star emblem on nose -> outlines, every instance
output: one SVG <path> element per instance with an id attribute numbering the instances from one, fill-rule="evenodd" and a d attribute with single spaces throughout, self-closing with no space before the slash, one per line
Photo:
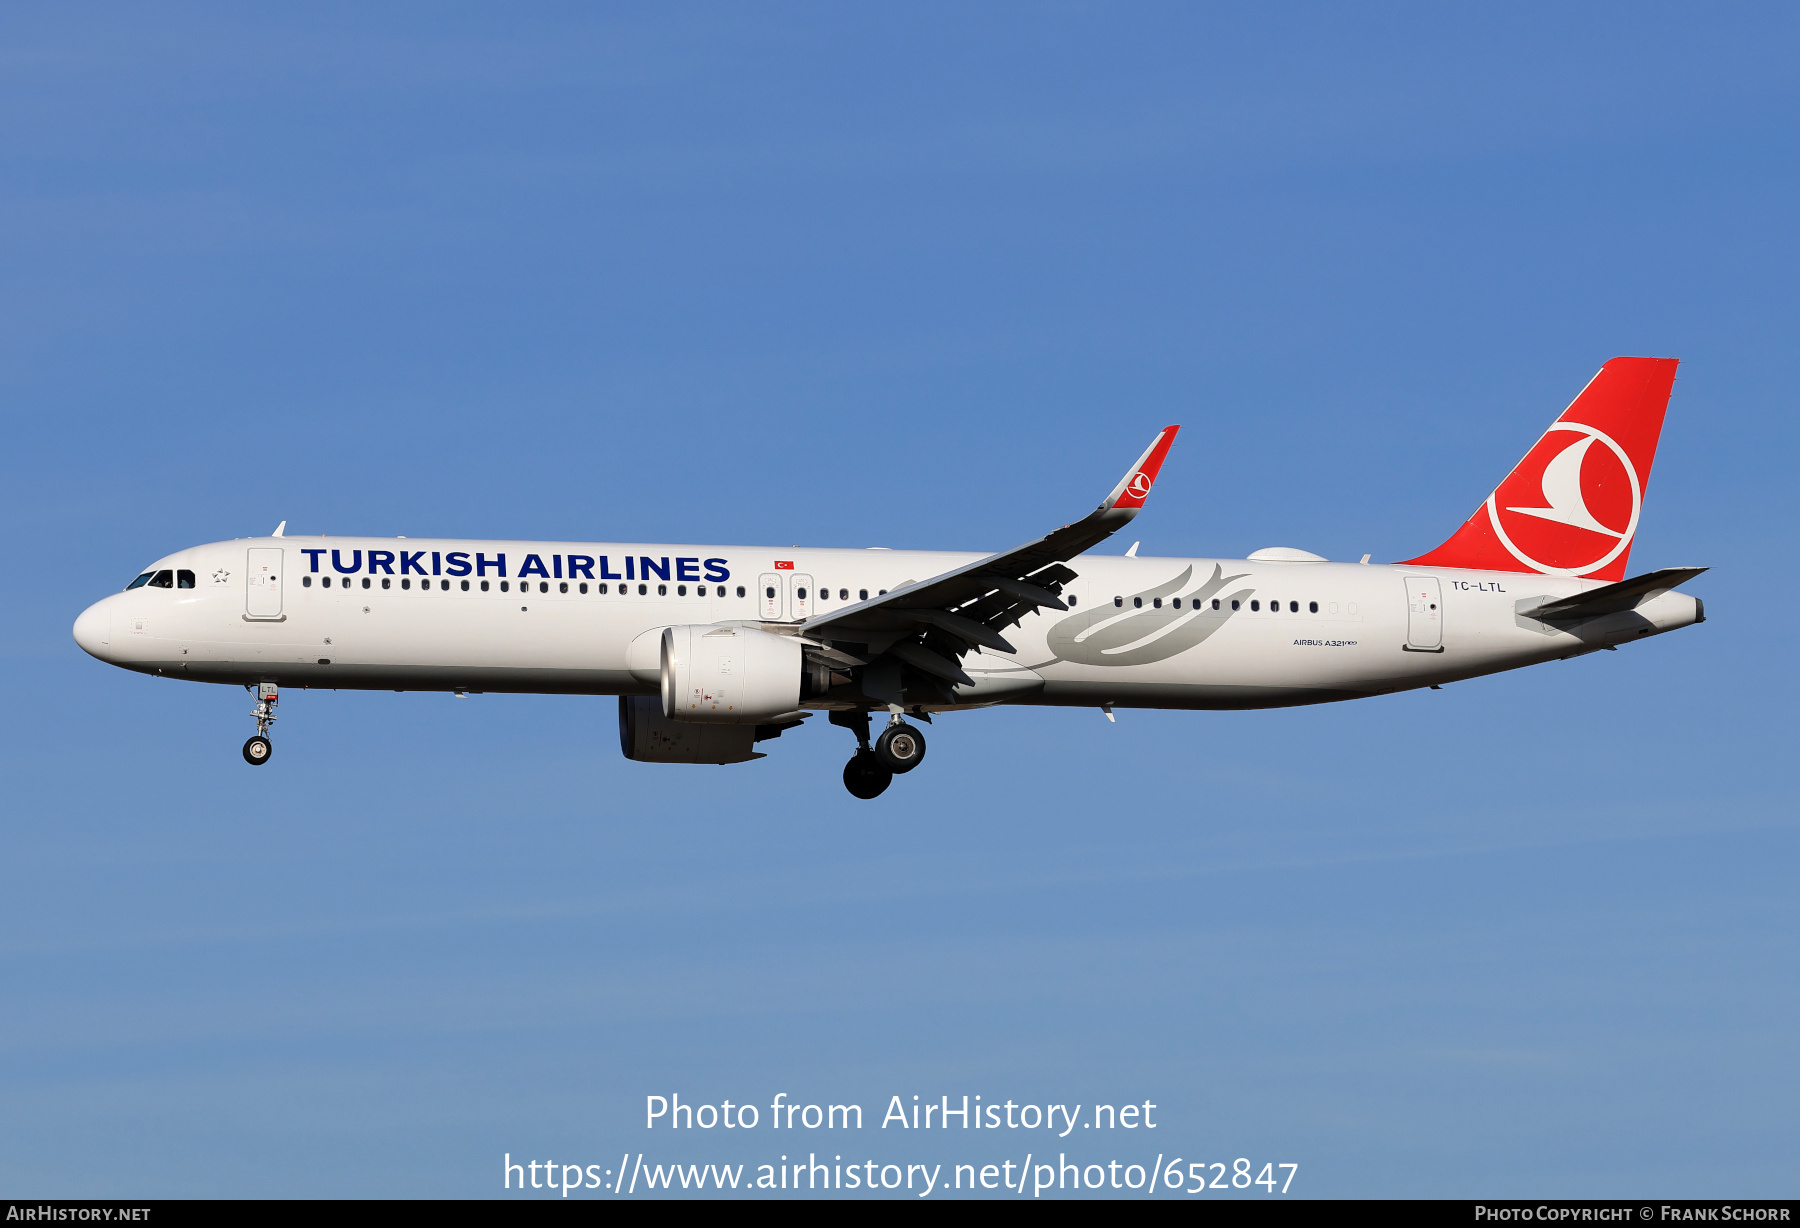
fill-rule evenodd
<path id="1" fill-rule="evenodd" d="M 227 583 L 230 573 L 228 570 L 222 568 L 214 571 L 212 578 L 215 585 L 222 585 Z"/>

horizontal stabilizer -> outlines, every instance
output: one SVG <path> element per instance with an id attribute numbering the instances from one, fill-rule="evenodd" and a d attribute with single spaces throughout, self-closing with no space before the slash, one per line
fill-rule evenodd
<path id="1" fill-rule="evenodd" d="M 1541 620 L 1570 621 L 1586 619 L 1630 610 L 1657 596 L 1678 586 L 1708 570 L 1705 566 L 1663 569 L 1521 611 L 1526 616 Z"/>

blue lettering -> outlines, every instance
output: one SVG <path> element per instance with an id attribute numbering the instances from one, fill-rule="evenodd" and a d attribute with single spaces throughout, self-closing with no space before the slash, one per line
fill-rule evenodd
<path id="1" fill-rule="evenodd" d="M 730 579 L 730 573 L 726 565 L 726 559 L 710 558 L 703 561 L 706 569 L 705 579 L 710 582 L 721 582 Z"/>
<path id="2" fill-rule="evenodd" d="M 598 564 L 600 569 L 600 579 L 613 580 L 623 578 L 610 570 L 608 556 L 599 556 Z M 629 559 L 627 563 L 629 568 Z"/>
<path id="3" fill-rule="evenodd" d="M 634 558 L 631 556 L 625 556 L 625 578 L 629 580 L 635 578 L 634 573 Z"/>
<path id="4" fill-rule="evenodd" d="M 432 575 L 441 575 L 441 557 L 440 552 L 433 551 L 432 554 Z"/>
<path id="5" fill-rule="evenodd" d="M 592 568 L 595 560 L 591 556 L 579 555 L 569 555 L 568 559 L 569 579 L 579 578 L 593 579 Z"/>
<path id="6" fill-rule="evenodd" d="M 458 551 L 445 554 L 446 566 L 446 574 L 453 576 L 468 576 L 472 570 L 468 553 Z"/>
<path id="7" fill-rule="evenodd" d="M 334 549 L 331 551 L 334 570 L 341 573 L 350 574 L 357 572 L 361 566 L 363 553 L 359 550 L 353 550 L 353 562 L 347 567 L 342 564 L 340 550 Z"/>
<path id="8" fill-rule="evenodd" d="M 518 574 L 521 578 L 532 575 L 549 578 L 549 573 L 545 568 L 540 556 L 535 554 L 528 554 Z"/>
<path id="9" fill-rule="evenodd" d="M 559 579 L 563 576 L 562 567 L 562 555 L 553 555 L 552 561 L 553 571 L 553 577 Z"/>
<path id="10" fill-rule="evenodd" d="M 370 574 L 381 572 L 392 575 L 393 571 L 392 565 L 395 559 L 394 553 L 386 550 L 371 550 L 368 557 Z"/>
<path id="11" fill-rule="evenodd" d="M 698 569 L 699 560 L 695 558 L 676 558 L 676 579 L 683 581 L 696 581 L 701 579 Z"/>
<path id="12" fill-rule="evenodd" d="M 411 573 L 422 575 L 427 575 L 422 562 L 425 551 L 409 552 L 402 550 L 400 554 L 400 574 L 405 575 Z"/>
<path id="13" fill-rule="evenodd" d="M 319 563 L 319 556 L 327 552 L 322 549 L 303 549 L 299 552 L 309 556 L 311 565 L 310 569 L 312 573 L 316 573 L 320 570 Z"/>
<path id="14" fill-rule="evenodd" d="M 662 557 L 660 562 L 647 556 L 639 556 L 640 578 L 648 580 L 652 574 L 665 581 L 670 579 L 670 562 L 668 557 Z"/>
<path id="15" fill-rule="evenodd" d="M 505 554 L 497 554 L 493 560 L 488 560 L 484 553 L 476 552 L 475 557 L 476 575 L 481 576 L 486 575 L 487 568 L 491 566 L 496 568 L 496 574 L 501 577 L 506 577 L 505 562 Z"/>

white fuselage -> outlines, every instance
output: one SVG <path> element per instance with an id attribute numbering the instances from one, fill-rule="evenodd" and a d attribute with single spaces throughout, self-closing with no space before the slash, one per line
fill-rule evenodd
<path id="1" fill-rule="evenodd" d="M 171 554 L 146 571 L 192 572 L 194 588 L 142 586 L 104 598 L 80 617 L 75 638 L 94 657 L 140 672 L 218 683 L 275 683 L 283 687 L 655 695 L 661 629 L 672 625 L 730 623 L 788 633 L 861 599 L 944 573 L 984 556 L 973 553 L 549 542 L 280 537 L 214 543 Z M 1082 555 L 1068 564 L 1079 576 L 1062 590 L 1071 610 L 1040 610 L 1004 632 L 1017 652 L 972 654 L 963 664 L 977 685 L 956 691 L 962 704 L 1017 703 L 1210 709 L 1269 707 L 1330 701 L 1427 686 L 1591 651 L 1695 623 L 1703 616 L 1698 600 L 1671 590 L 1627 612 L 1554 628 L 1520 613 L 1537 600 L 1601 588 L 1600 582 L 1516 573 L 1334 563 Z M 830 696 L 802 706 L 831 707 Z"/>

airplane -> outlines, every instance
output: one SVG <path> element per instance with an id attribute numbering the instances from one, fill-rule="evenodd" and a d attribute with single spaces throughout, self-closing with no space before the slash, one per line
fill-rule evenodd
<path id="1" fill-rule="evenodd" d="M 1706 568 L 1674 566 L 1627 577 L 1627 565 L 1678 362 L 1627 356 L 1608 361 L 1472 515 L 1441 546 L 1398 564 L 1339 563 L 1291 546 L 1261 549 L 1240 560 L 1089 554 L 1139 514 L 1180 428 L 1167 426 L 1090 515 L 1003 553 L 285 535 L 285 521 L 269 536 L 195 546 L 161 558 L 75 620 L 75 642 L 98 660 L 147 675 L 244 686 L 257 699 L 243 759 L 265 765 L 282 688 L 616 695 L 622 753 L 635 762 L 727 765 L 766 757 L 757 748 L 820 713 L 857 739 L 842 780 L 853 797 L 872 800 L 923 761 L 934 715 L 1012 704 L 1099 708 L 1258 709 L 1338 701 L 1420 689 L 1619 646 L 1704 621 L 1702 600 L 1675 590 Z"/>

